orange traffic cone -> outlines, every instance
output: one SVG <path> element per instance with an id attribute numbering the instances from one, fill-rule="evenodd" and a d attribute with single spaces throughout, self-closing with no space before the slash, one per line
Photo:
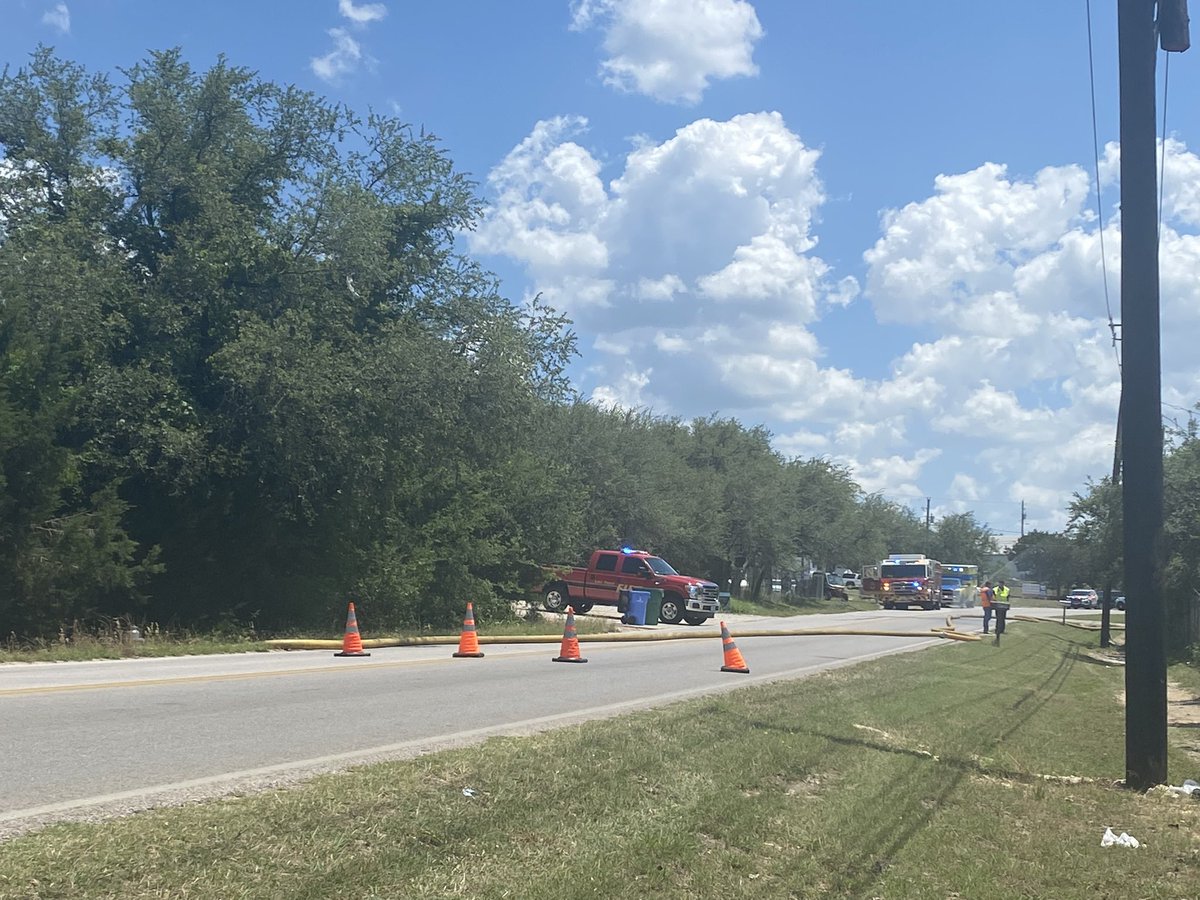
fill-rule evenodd
<path id="1" fill-rule="evenodd" d="M 372 655 L 364 650 L 357 623 L 354 605 L 352 601 L 349 606 L 342 651 L 333 655 L 337 657 L 366 657 Z"/>
<path id="2" fill-rule="evenodd" d="M 722 620 L 721 625 L 721 633 L 724 655 L 724 664 L 720 671 L 729 672 L 749 674 L 750 671 L 742 655 L 733 640 L 726 625 Z"/>
<path id="3" fill-rule="evenodd" d="M 581 657 L 579 644 L 576 633 L 573 607 L 568 606 L 565 628 L 559 656 L 552 661 L 559 662 L 586 663 L 587 659 Z"/>
<path id="4" fill-rule="evenodd" d="M 468 601 L 458 651 L 453 653 L 453 657 L 466 658 L 481 658 L 485 655 L 480 649 L 475 626 L 472 603 Z"/>

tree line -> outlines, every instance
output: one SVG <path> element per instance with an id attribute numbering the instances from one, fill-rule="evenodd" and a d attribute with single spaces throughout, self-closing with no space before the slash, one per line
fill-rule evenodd
<path id="1" fill-rule="evenodd" d="M 924 552 L 950 562 L 982 563 L 993 536 L 967 512 L 928 523 L 903 505 L 861 490 L 846 469 L 825 459 L 790 459 L 773 450 L 769 431 L 716 415 L 691 421 L 589 404 L 575 395 L 566 373 L 577 347 L 568 319 L 541 303 L 513 304 L 456 240 L 480 216 L 480 199 L 433 136 L 382 114 L 359 115 L 294 87 L 276 85 L 222 59 L 204 72 L 193 69 L 178 50 L 153 53 L 116 77 L 92 73 L 42 47 L 25 66 L 0 78 L 0 635 L 47 636 L 69 623 L 119 615 L 181 628 L 253 623 L 262 630 L 338 625 L 348 599 L 356 601 L 375 627 L 442 627 L 456 622 L 470 599 L 481 615 L 504 616 L 539 563 L 576 561 L 592 548 L 632 543 L 661 553 L 680 569 L 724 584 L 746 578 L 757 593 L 767 579 L 802 565 L 857 567 L 892 552 Z"/>
<path id="2" fill-rule="evenodd" d="M 1059 533 L 1033 531 L 1016 543 L 1010 555 L 1020 566 L 1061 593 L 1084 584 L 1101 592 L 1124 593 L 1126 587 L 1122 543 L 1122 494 L 1120 481 L 1107 477 L 1089 485 L 1070 503 L 1068 526 Z M 1187 625 L 1194 621 L 1200 598 L 1200 430 L 1193 415 L 1185 425 L 1168 428 L 1163 470 L 1163 533 L 1160 550 L 1162 565 L 1161 591 L 1166 610 L 1168 652 L 1181 657 L 1197 639 L 1197 633 Z"/>

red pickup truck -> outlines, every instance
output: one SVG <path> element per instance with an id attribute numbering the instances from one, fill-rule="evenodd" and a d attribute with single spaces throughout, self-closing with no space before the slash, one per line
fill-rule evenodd
<path id="1" fill-rule="evenodd" d="M 620 590 L 625 588 L 637 590 L 657 588 L 664 592 L 659 620 L 670 625 L 684 621 L 691 625 L 700 625 L 718 613 L 719 585 L 699 578 L 679 574 L 665 560 L 646 552 L 626 548 L 621 550 L 596 550 L 586 567 L 549 566 L 543 568 L 545 579 L 539 590 L 546 610 L 558 612 L 571 605 L 577 613 L 585 613 L 595 605 L 619 605 Z"/>

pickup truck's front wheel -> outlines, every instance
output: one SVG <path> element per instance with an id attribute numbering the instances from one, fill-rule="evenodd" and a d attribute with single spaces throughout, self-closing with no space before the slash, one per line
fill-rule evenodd
<path id="1" fill-rule="evenodd" d="M 559 584 L 555 584 L 547 587 L 544 592 L 543 597 L 543 604 L 546 610 L 554 613 L 564 612 L 569 602 L 569 596 L 565 586 Z"/>
<path id="2" fill-rule="evenodd" d="M 678 624 L 683 620 L 685 612 L 685 608 L 681 599 L 675 595 L 667 594 L 663 598 L 658 621 L 668 624 L 674 625 Z"/>

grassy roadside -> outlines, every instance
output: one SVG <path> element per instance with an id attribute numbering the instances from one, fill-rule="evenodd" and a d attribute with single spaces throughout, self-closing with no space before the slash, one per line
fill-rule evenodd
<path id="1" fill-rule="evenodd" d="M 1200 802 L 1127 792 L 1112 786 L 1123 774 L 1122 670 L 1094 660 L 1095 634 L 1019 622 L 998 648 L 989 642 L 944 646 L 793 682 L 766 685 L 529 738 L 494 739 L 478 746 L 321 778 L 299 789 L 144 814 L 101 825 L 59 826 L 0 845 L 0 897 L 81 898 L 568 897 L 965 897 L 1195 897 L 1200 880 Z M 1173 784 L 1200 772 L 1196 731 L 1174 728 L 1169 772 Z M 1106 825 L 1142 840 L 1141 850 L 1098 846 Z M 1180 670 L 1173 679 L 1200 688 L 1196 670 Z M 753 667 L 753 638 L 741 647 Z"/>
<path id="2" fill-rule="evenodd" d="M 249 633 L 239 635 L 150 633 L 138 640 L 131 640 L 126 633 L 76 635 L 72 642 L 50 641 L 0 644 L 0 663 L 84 661 L 102 659 L 146 658 L 228 653 L 263 652 L 271 650 L 259 637 Z M 562 634 L 561 619 L 547 616 L 533 621 L 522 619 L 485 625 L 489 635 Z M 576 619 L 578 634 L 602 633 L 616 630 L 616 622 L 600 617 L 592 618 L 580 617 Z M 363 632 L 364 637 L 396 636 L 394 632 L 380 634 L 369 630 Z M 341 640 L 341 633 L 323 635 L 329 640 Z M 456 633 L 454 629 L 445 629 L 446 634 Z"/>
<path id="3" fill-rule="evenodd" d="M 71 642 L 59 641 L 11 641 L 0 645 L 0 663 L 29 662 L 58 662 L 151 657 L 159 657 L 248 652 L 264 652 L 270 649 L 255 638 L 212 635 L 149 636 L 136 641 L 126 636 L 78 635 Z"/>

